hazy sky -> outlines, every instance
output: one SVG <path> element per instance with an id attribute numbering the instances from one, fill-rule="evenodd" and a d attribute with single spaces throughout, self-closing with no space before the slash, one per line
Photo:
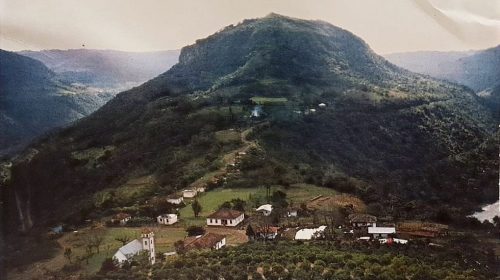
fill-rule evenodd
<path id="1" fill-rule="evenodd" d="M 54 49 L 81 48 L 84 43 L 86 48 L 99 49 L 115 49 L 133 51 L 143 51 L 176 49 L 192 43 L 197 39 L 205 37 L 230 24 L 235 24 L 246 18 L 262 17 L 272 12 L 305 19 L 320 19 L 346 29 L 361 37 L 378 53 L 423 50 L 462 50 L 487 48 L 500 44 L 500 0 L 311 0 L 307 1 L 288 0 L 88 0 L 0 0 L 0 48 L 10 50 L 35 49 Z"/>

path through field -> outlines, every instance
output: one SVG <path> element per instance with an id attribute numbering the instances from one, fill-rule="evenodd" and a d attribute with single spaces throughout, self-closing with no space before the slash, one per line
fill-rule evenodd
<path id="1" fill-rule="evenodd" d="M 258 144 L 254 141 L 247 140 L 247 136 L 252 132 L 254 128 L 262 126 L 268 123 L 261 123 L 256 126 L 248 128 L 240 133 L 241 139 L 243 145 L 236 149 L 230 151 L 221 157 L 222 162 L 221 167 L 217 170 L 206 174 L 198 179 L 190 185 L 190 188 L 195 189 L 206 186 L 207 182 L 216 182 L 227 175 L 228 171 L 228 166 L 234 165 L 237 161 L 238 155 L 243 154 L 247 152 L 252 148 L 258 147 Z"/>

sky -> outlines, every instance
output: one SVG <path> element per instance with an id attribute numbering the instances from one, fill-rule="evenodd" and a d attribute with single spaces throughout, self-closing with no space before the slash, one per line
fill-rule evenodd
<path id="1" fill-rule="evenodd" d="M 459 51 L 492 47 L 500 44 L 500 0 L 296 0 L 103 0 L 0 0 L 0 48 L 8 50 L 72 49 L 85 47 L 91 49 L 112 49 L 130 51 L 147 51 L 176 49 L 192 44 L 198 39 L 206 37 L 228 25 L 240 22 L 244 19 L 263 17 L 272 12 L 298 18 L 323 20 L 350 31 L 362 38 L 379 54 L 425 50 L 448 51 Z"/>

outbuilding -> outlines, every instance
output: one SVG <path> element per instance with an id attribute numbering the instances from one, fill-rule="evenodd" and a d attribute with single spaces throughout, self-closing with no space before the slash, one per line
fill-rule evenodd
<path id="1" fill-rule="evenodd" d="M 272 213 L 273 207 L 271 204 L 265 204 L 260 206 L 255 210 L 258 212 L 262 213 L 262 215 L 267 216 L 268 216 Z"/>
<path id="2" fill-rule="evenodd" d="M 175 214 L 164 214 L 157 217 L 157 221 L 159 224 L 170 225 L 171 225 L 177 222 L 178 220 L 178 216 Z"/>
<path id="3" fill-rule="evenodd" d="M 192 189 L 187 189 L 182 191 L 182 194 L 184 198 L 193 198 L 197 195 L 197 191 Z"/>
<path id="4" fill-rule="evenodd" d="M 396 231 L 395 227 L 368 227 L 368 234 L 372 235 L 374 239 L 375 237 L 376 239 L 381 238 L 385 238 L 390 237 L 388 236 L 396 233 Z"/>

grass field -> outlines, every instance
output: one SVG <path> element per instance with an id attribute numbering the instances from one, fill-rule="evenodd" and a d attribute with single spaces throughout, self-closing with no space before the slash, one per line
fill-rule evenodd
<path id="1" fill-rule="evenodd" d="M 77 233 L 70 233 L 61 238 L 60 243 L 65 247 L 72 248 L 73 256 L 76 257 L 85 255 L 85 248 L 87 243 L 87 239 L 93 236 L 98 236 L 103 238 L 99 253 L 94 250 L 94 254 L 89 260 L 89 264 L 84 266 L 84 270 L 89 273 L 94 273 L 98 271 L 104 259 L 113 256 L 117 249 L 121 247 L 123 244 L 115 239 L 126 236 L 129 237 L 130 241 L 140 237 L 141 233 L 141 228 L 120 227 L 114 228 L 83 229 Z M 160 226 L 152 228 L 155 233 L 155 242 L 157 252 L 167 252 L 175 250 L 173 245 L 176 241 L 184 239 L 186 235 L 185 229 L 182 227 L 175 227 Z"/>
<path id="2" fill-rule="evenodd" d="M 256 104 L 261 105 L 280 105 L 285 103 L 288 101 L 287 98 L 281 97 L 274 98 L 268 97 L 263 97 L 255 96 L 249 99 Z"/>
<path id="3" fill-rule="evenodd" d="M 218 142 L 225 143 L 237 142 L 241 141 L 241 135 L 239 131 L 233 130 L 221 130 L 223 131 L 219 131 L 215 132 L 215 136 Z"/>
<path id="4" fill-rule="evenodd" d="M 265 194 L 266 192 L 264 187 L 263 187 L 249 189 L 245 188 L 231 189 L 221 188 L 202 193 L 197 198 L 202 206 L 202 211 L 199 218 L 195 218 L 190 204 L 180 210 L 180 217 L 184 224 L 189 225 L 203 225 L 205 221 L 204 217 L 217 210 L 220 205 L 227 201 L 238 198 L 247 201 L 247 206 L 254 207 L 257 205 L 248 205 L 252 203 L 249 201 L 251 195 L 257 201 L 265 204 Z M 306 184 L 296 184 L 286 189 L 281 186 L 273 186 L 271 192 L 278 190 L 286 192 L 289 202 L 296 203 L 304 202 L 319 195 L 334 195 L 338 193 L 332 189 Z"/>

